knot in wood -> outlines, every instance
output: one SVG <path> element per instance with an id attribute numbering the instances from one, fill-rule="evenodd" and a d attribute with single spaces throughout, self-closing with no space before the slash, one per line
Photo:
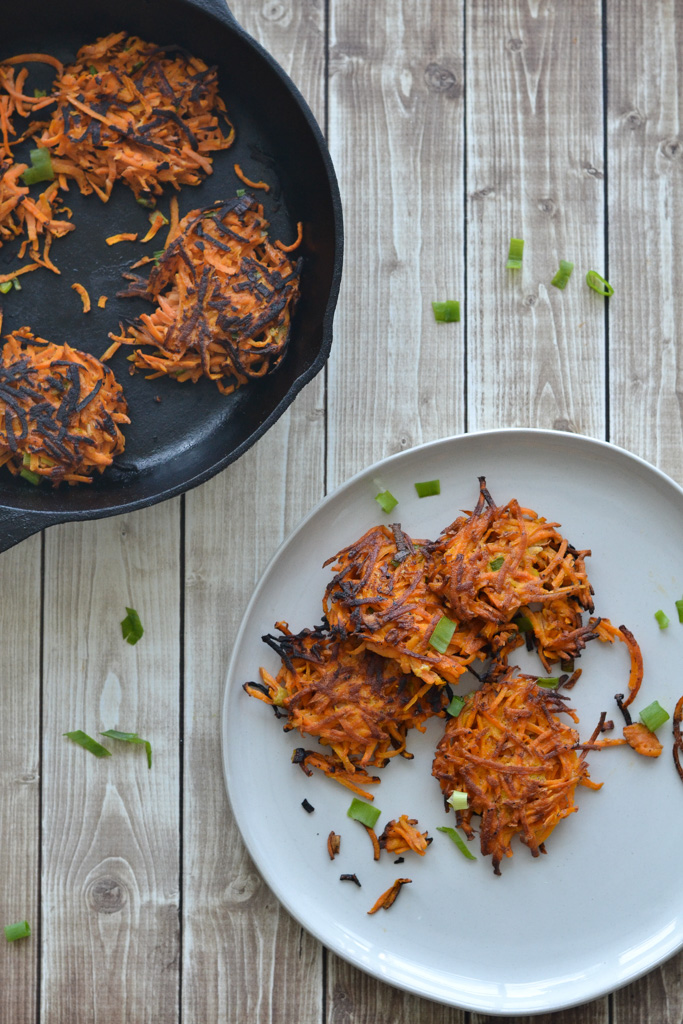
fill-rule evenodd
<path id="1" fill-rule="evenodd" d="M 424 77 L 427 86 L 430 91 L 436 93 L 454 96 L 460 95 L 461 89 L 457 81 L 455 74 L 448 68 L 437 63 L 430 63 L 425 70 Z"/>
<path id="2" fill-rule="evenodd" d="M 505 46 L 509 52 L 516 53 L 520 51 L 524 48 L 524 44 L 522 39 L 511 37 L 506 41 Z"/>
<path id="3" fill-rule="evenodd" d="M 538 201 L 538 208 L 541 212 L 551 216 L 555 213 L 556 209 L 556 205 L 554 201 L 550 198 L 545 198 Z"/>
<path id="4" fill-rule="evenodd" d="M 572 424 L 568 419 L 564 418 L 556 418 L 553 424 L 553 429 L 561 431 L 575 433 L 574 428 Z"/>
<path id="5" fill-rule="evenodd" d="M 263 16 L 267 21 L 275 22 L 284 20 L 288 12 L 286 6 L 278 0 L 269 0 L 264 5 L 262 9 Z"/>
<path id="6" fill-rule="evenodd" d="M 660 152 L 665 158 L 671 160 L 677 159 L 681 158 L 682 148 L 681 142 L 678 138 L 674 137 L 663 141 L 660 145 Z"/>
<path id="7" fill-rule="evenodd" d="M 538 300 L 538 296 L 533 294 L 529 294 L 523 300 L 525 305 L 529 307 L 533 307 L 537 304 Z"/>
<path id="8" fill-rule="evenodd" d="M 586 174 L 597 179 L 603 179 L 605 174 L 589 162 L 583 164 L 583 168 Z"/>
<path id="9" fill-rule="evenodd" d="M 87 898 L 92 909 L 97 913 L 112 914 L 121 911 L 127 902 L 127 894 L 125 888 L 118 879 L 108 876 L 103 876 L 94 880 L 88 888 Z"/>
<path id="10" fill-rule="evenodd" d="M 490 196 L 495 195 L 495 189 L 491 186 L 486 186 L 470 194 L 471 198 L 476 200 L 488 198 Z"/>
<path id="11" fill-rule="evenodd" d="M 636 130 L 643 126 L 644 120 L 638 109 L 634 109 L 626 114 L 623 119 L 624 122 L 627 127 L 632 130 Z"/>

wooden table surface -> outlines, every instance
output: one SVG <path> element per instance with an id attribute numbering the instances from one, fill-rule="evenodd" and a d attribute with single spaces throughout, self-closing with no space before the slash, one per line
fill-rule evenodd
<path id="1" fill-rule="evenodd" d="M 683 484 L 680 345 L 682 222 L 676 203 L 683 184 L 682 103 L 683 7 L 670 0 L 233 0 L 235 17 L 279 60 L 306 97 L 326 134 L 342 191 L 346 238 L 344 273 L 330 362 L 268 434 L 236 464 L 187 496 L 128 516 L 53 528 L 0 556 L 4 633 L 0 688 L 0 920 L 30 919 L 34 936 L 23 943 L 0 943 L 0 1022 L 53 1024 L 482 1024 L 486 1018 L 412 997 L 368 977 L 324 949 L 284 912 L 260 879 L 231 820 L 222 775 L 219 729 L 223 682 L 235 632 L 252 589 L 277 545 L 319 499 L 361 468 L 383 457 L 439 437 L 496 427 L 529 426 L 571 431 L 614 442 L 647 459 Z M 556 1024 L 679 1023 L 683 1014 L 682 956 L 628 987 L 585 1006 L 544 1017 Z M 139 732 L 153 740 L 155 766 L 148 773 L 136 749 L 101 763 L 61 737 L 66 728 L 92 733 L 111 727 Z M 137 607 L 147 633 L 135 648 L 122 643 L 118 624 L 126 604 Z M 459 324 L 435 324 L 430 301 L 459 298 L 464 318 Z M 609 305 L 583 283 L 586 269 L 600 270 L 615 288 Z M 526 239 L 523 271 L 512 275 L 504 266 L 510 236 Z M 569 288 L 562 293 L 548 283 L 563 257 L 577 264 Z"/>

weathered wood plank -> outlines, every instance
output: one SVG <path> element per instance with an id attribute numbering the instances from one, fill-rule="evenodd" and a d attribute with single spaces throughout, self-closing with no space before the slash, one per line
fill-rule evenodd
<path id="1" fill-rule="evenodd" d="M 220 750 L 220 708 L 231 643 L 251 593 L 266 563 L 286 534 L 322 495 L 324 476 L 323 375 L 300 393 L 294 405 L 252 450 L 217 478 L 187 496 L 186 595 L 183 978 L 183 1019 L 189 1023 L 217 1020 L 230 1024 L 319 1024 L 322 1001 L 322 948 L 281 907 L 255 870 L 236 828 L 225 795 Z M 322 0 L 304 4 L 286 0 L 254 6 L 242 0 L 230 4 L 236 18 L 284 65 L 322 123 L 324 118 L 324 5 Z"/>
<path id="2" fill-rule="evenodd" d="M 0 672 L 0 844 L 3 868 L 0 874 L 0 927 L 27 918 L 34 934 L 30 940 L 8 944 L 0 931 L 0 1006 L 11 1011 L 11 1019 L 19 1024 L 34 1024 L 36 1017 L 37 972 L 40 939 L 39 878 L 38 862 L 40 827 L 40 627 L 41 605 L 41 539 L 36 536 L 0 556 L 0 586 L 3 596 L 3 650 Z"/>
<path id="3" fill-rule="evenodd" d="M 604 302 L 584 285 L 586 270 L 604 268 L 601 7 L 599 0 L 580 0 L 571 4 L 546 0 L 486 0 L 467 3 L 467 155 L 469 300 L 468 337 L 469 428 L 475 430 L 518 425 L 566 429 L 603 438 L 605 430 Z M 510 237 L 525 239 L 522 270 L 505 269 Z M 564 292 L 549 284 L 562 258 L 575 263 L 574 274 Z"/>
<path id="4" fill-rule="evenodd" d="M 330 7 L 330 147 L 340 181 L 345 210 L 346 253 L 336 343 L 330 361 L 328 475 L 333 487 L 374 460 L 438 437 L 461 432 L 464 427 L 464 324 L 434 323 L 432 300 L 459 299 L 466 316 L 464 286 L 463 141 L 463 65 L 462 4 L 435 1 L 373 4 L 332 0 Z M 335 956 L 328 955 L 327 1021 L 331 1024 L 391 1021 L 397 1024 L 454 1024 L 464 1019 L 461 1012 L 408 995 L 375 980 Z"/>
<path id="5" fill-rule="evenodd" d="M 131 1021 L 173 1021 L 178 1015 L 179 761 L 179 501 L 173 501 L 122 518 L 52 528 L 46 535 L 45 580 L 45 658 L 43 718 L 42 1020 L 82 1024 L 126 1024 Z M 105 741 L 113 756 L 100 760 L 62 736 L 65 731 L 81 729 L 93 737 L 106 728 L 137 732 L 152 742 L 154 766 L 148 771 L 144 747 Z M 128 606 L 137 608 L 146 633 L 135 647 L 123 642 L 119 624 Z"/>
<path id="6" fill-rule="evenodd" d="M 346 258 L 338 318 L 337 339 L 330 362 L 328 473 L 332 487 L 375 460 L 431 439 L 462 431 L 464 424 L 463 381 L 463 324 L 435 324 L 430 302 L 450 297 L 464 302 L 462 4 L 436 1 L 373 4 L 332 0 L 330 7 L 330 147 L 340 181 L 345 213 Z"/>
<path id="7" fill-rule="evenodd" d="M 683 9 L 671 0 L 658 0 L 644 7 L 636 3 L 607 5 L 608 103 L 609 275 L 615 290 L 609 312 L 611 439 L 660 467 L 683 484 L 683 427 L 681 405 L 683 371 L 681 322 L 683 307 L 677 264 L 683 247 L 683 227 L 678 209 L 683 182 L 683 145 L 681 139 L 681 102 L 683 86 L 680 63 L 683 41 Z M 614 1024 L 641 1024 L 655 1020 L 671 1024 L 683 1016 L 682 954 L 613 996 Z"/>

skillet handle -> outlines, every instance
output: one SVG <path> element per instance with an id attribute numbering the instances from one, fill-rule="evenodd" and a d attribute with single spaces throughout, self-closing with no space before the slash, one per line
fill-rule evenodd
<path id="1" fill-rule="evenodd" d="M 59 520 L 49 516 L 45 516 L 38 513 L 0 506 L 0 552 L 4 552 L 28 537 L 40 531 L 44 528 Z"/>

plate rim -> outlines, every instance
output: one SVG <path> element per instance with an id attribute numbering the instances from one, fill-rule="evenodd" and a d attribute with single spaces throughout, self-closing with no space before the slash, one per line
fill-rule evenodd
<path id="1" fill-rule="evenodd" d="M 426 449 L 434 449 L 498 437 L 552 440 L 615 455 L 658 477 L 661 483 L 672 489 L 683 502 L 683 487 L 662 470 L 642 457 L 614 443 L 587 435 L 542 428 L 513 427 L 472 431 L 434 439 L 388 455 L 363 468 L 344 480 L 316 503 L 290 530 L 278 545 L 261 572 L 243 612 L 232 645 L 225 675 L 220 720 L 221 760 L 224 784 L 232 815 L 246 849 L 259 875 L 282 906 L 307 932 L 342 959 L 371 977 L 404 992 L 458 1009 L 497 1017 L 522 1015 L 529 1016 L 558 1012 L 585 1004 L 626 987 L 662 965 L 683 949 L 683 928 L 677 943 L 669 951 L 664 951 L 649 963 L 615 983 L 613 979 L 606 980 L 600 985 L 595 985 L 575 999 L 547 1002 L 542 1005 L 527 1006 L 517 1000 L 494 1007 L 464 997 L 456 1001 L 449 995 L 397 976 L 382 976 L 339 943 L 335 944 L 318 924 L 302 918 L 287 889 L 279 886 L 277 874 L 262 864 L 248 842 L 241 824 L 241 815 L 232 796 L 227 747 L 228 707 L 233 671 L 252 610 L 259 599 L 264 582 L 284 551 L 319 512 L 364 478 L 377 474 L 388 464 L 393 465 Z"/>

